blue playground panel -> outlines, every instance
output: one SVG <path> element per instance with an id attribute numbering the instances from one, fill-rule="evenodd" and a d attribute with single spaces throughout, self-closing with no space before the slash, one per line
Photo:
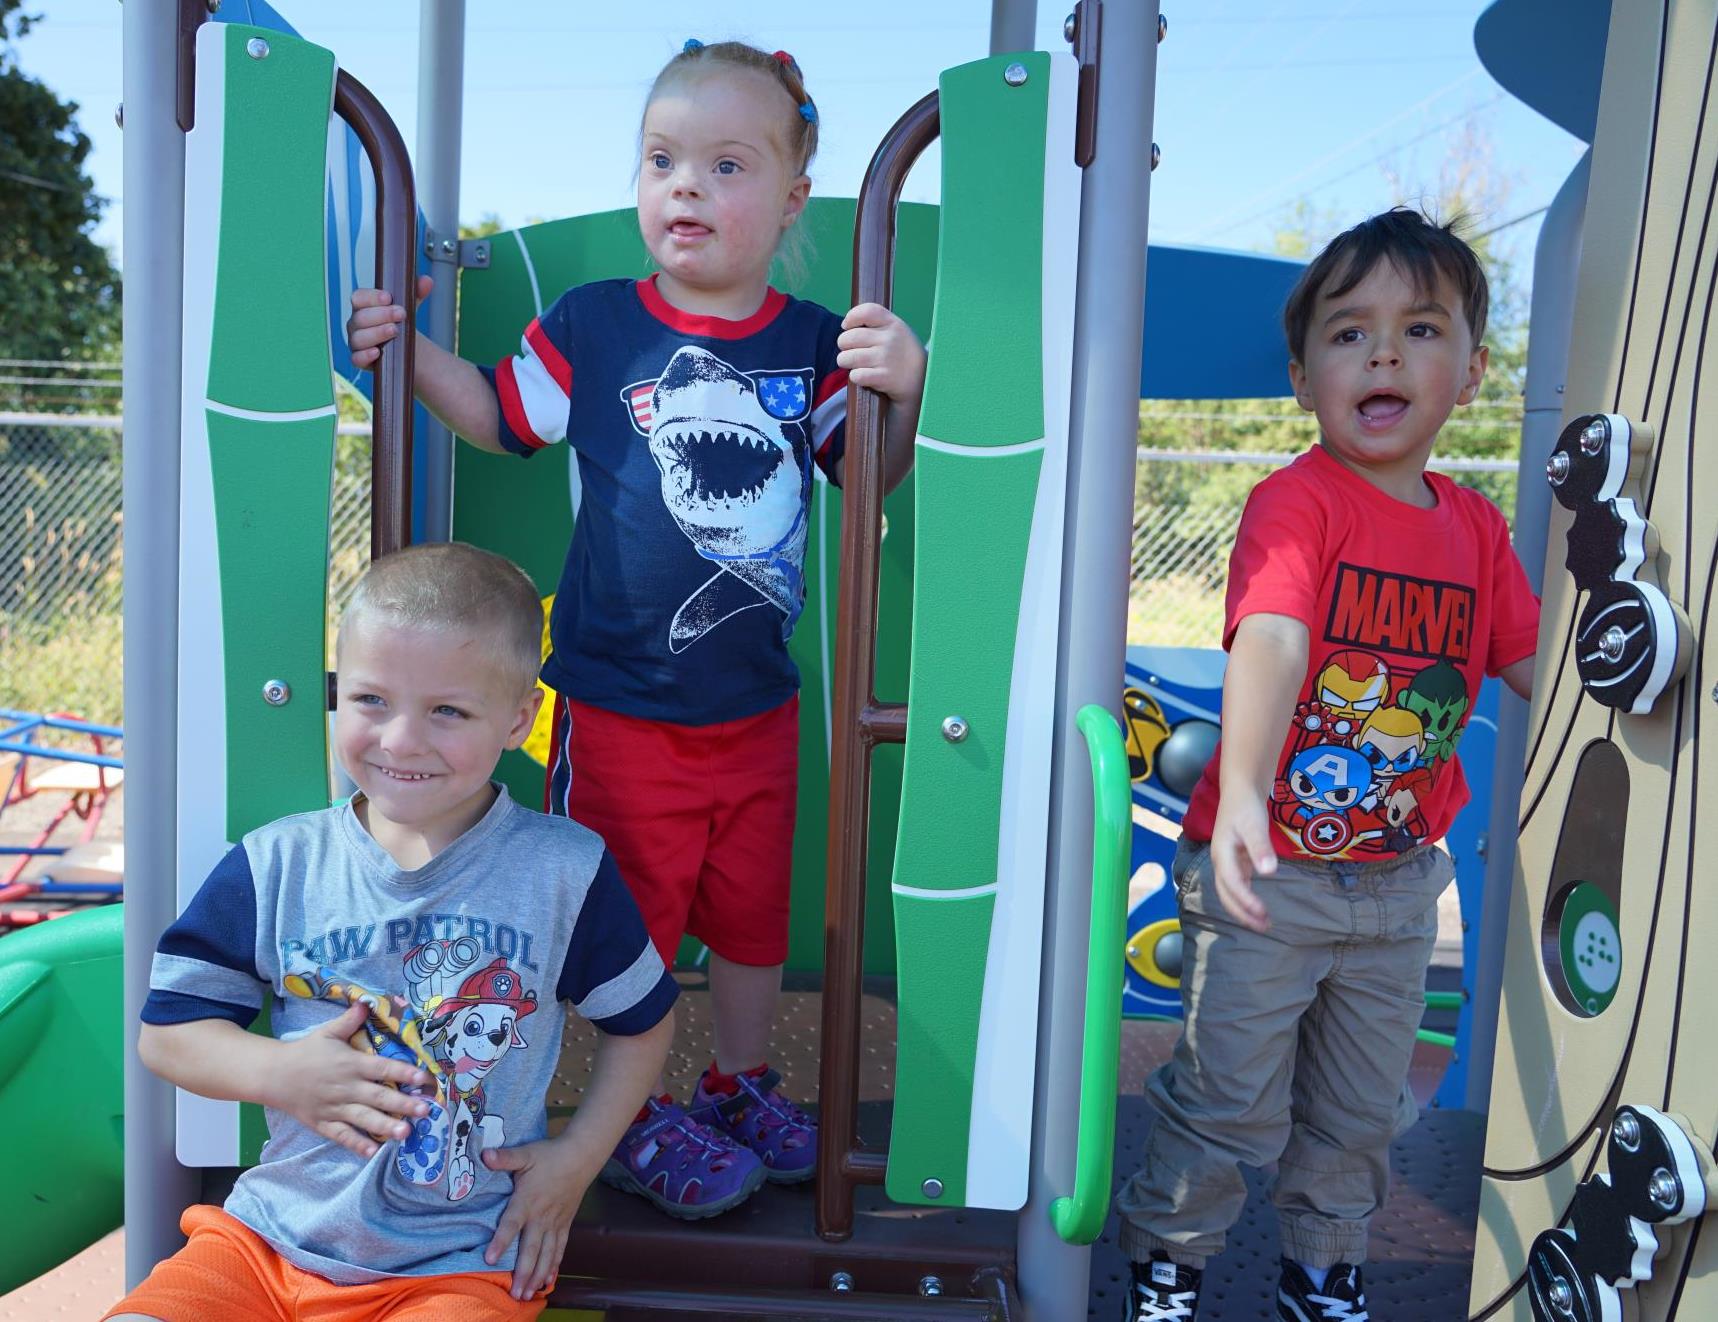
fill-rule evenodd
<path id="1" fill-rule="evenodd" d="M 1128 1017 L 1182 1017 L 1178 977 L 1179 935 L 1176 898 L 1169 874 L 1189 796 L 1214 745 L 1227 655 L 1216 649 L 1129 647 L 1126 660 L 1123 708 L 1133 790 L 1133 836 L 1124 963 L 1123 1014 Z M 1448 833 L 1463 924 L 1463 1002 L 1456 1032 L 1457 1044 L 1433 1104 L 1450 1107 L 1462 1106 L 1472 1013 L 1471 971 L 1477 958 L 1477 923 L 1485 874 L 1485 853 L 1496 746 L 1499 681 L 1486 679 L 1462 737 L 1459 756 L 1473 796 Z"/>

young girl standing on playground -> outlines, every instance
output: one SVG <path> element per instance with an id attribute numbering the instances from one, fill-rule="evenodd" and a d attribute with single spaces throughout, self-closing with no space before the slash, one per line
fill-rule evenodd
<path id="1" fill-rule="evenodd" d="M 549 807 L 600 832 L 629 884 L 665 963 L 688 932 L 708 945 L 716 1053 L 685 1107 L 665 1093 L 645 1104 L 603 1175 L 680 1217 L 710 1216 L 740 1203 L 764 1181 L 799 1182 L 814 1175 L 815 1125 L 779 1091 L 766 1059 L 786 953 L 798 742 L 797 671 L 785 647 L 803 604 L 802 568 L 813 464 L 840 485 L 848 382 L 887 397 L 885 475 L 891 487 L 910 467 L 926 357 L 911 329 L 881 305 L 861 304 L 842 317 L 770 287 L 771 264 L 804 210 L 819 119 L 795 60 L 735 42 L 691 42 L 657 75 L 641 122 L 637 216 L 656 274 L 573 287 L 526 327 L 518 354 L 481 369 L 418 337 L 416 394 L 451 429 L 481 449 L 529 456 L 561 439 L 575 447 L 582 500 L 553 611 L 544 682 L 558 694 L 549 775 Z M 356 363 L 370 366 L 405 317 L 386 291 L 358 292 L 348 331 Z"/>

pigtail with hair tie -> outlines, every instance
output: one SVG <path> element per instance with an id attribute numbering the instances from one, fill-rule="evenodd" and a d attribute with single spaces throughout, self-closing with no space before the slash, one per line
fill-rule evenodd
<path id="1" fill-rule="evenodd" d="M 800 91 L 803 95 L 803 74 L 796 60 L 786 50 L 777 50 L 771 53 L 771 57 L 785 70 L 792 73 L 801 83 Z M 818 114 L 812 101 L 808 98 L 797 106 L 798 113 L 808 123 L 815 126 L 818 122 Z"/>
<path id="2" fill-rule="evenodd" d="M 688 38 L 683 45 L 682 54 L 693 54 L 704 48 L 704 43 L 700 40 L 696 38 Z"/>

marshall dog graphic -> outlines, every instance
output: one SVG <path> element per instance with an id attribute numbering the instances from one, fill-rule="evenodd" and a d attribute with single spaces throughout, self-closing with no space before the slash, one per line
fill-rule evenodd
<path id="1" fill-rule="evenodd" d="M 351 1040 L 354 1047 L 414 1064 L 430 1073 L 434 1087 L 422 1091 L 431 1104 L 429 1114 L 414 1121 L 412 1133 L 400 1143 L 394 1162 L 401 1175 L 414 1184 L 435 1185 L 446 1176 L 449 1201 L 460 1201 L 470 1193 L 476 1178 L 475 1136 L 479 1148 L 504 1146 L 504 1117 L 487 1112 L 483 1082 L 512 1048 L 527 1046 L 516 1025 L 536 1008 L 536 992 L 525 990 L 518 974 L 501 957 L 476 970 L 483 951 L 474 937 L 424 942 L 407 953 L 404 964 L 408 995 L 380 993 L 352 981 L 324 966 L 302 962 L 283 978 L 286 991 L 297 996 L 366 1006 L 370 1016 Z"/>
<path id="2" fill-rule="evenodd" d="M 621 392 L 636 428 L 649 439 L 650 452 L 660 470 L 663 502 L 698 554 L 716 566 L 716 572 L 681 604 L 670 623 L 669 648 L 677 654 L 739 611 L 768 605 L 782 613 L 784 636 L 791 631 L 802 606 L 807 494 L 810 481 L 809 447 L 804 422 L 810 411 L 811 369 L 742 373 L 705 349 L 686 345 L 675 352 L 657 380 L 634 383 Z"/>

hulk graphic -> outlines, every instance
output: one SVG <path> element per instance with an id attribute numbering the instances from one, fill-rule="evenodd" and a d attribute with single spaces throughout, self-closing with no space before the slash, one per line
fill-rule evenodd
<path id="1" fill-rule="evenodd" d="M 1424 754 L 1428 761 L 1446 762 L 1455 756 L 1469 705 L 1465 680 L 1458 669 L 1446 661 L 1441 661 L 1419 672 L 1398 700 L 1400 706 L 1420 717 L 1424 726 L 1426 742 Z"/>

